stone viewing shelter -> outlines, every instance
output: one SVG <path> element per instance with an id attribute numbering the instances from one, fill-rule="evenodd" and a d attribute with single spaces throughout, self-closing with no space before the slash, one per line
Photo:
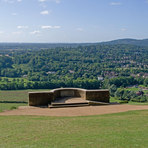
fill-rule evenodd
<path id="1" fill-rule="evenodd" d="M 29 106 L 47 106 L 51 108 L 66 107 L 82 106 L 95 105 L 105 105 L 109 104 L 109 100 L 110 96 L 109 94 L 109 90 L 105 90 L 101 89 L 97 90 L 89 90 L 77 88 L 57 88 L 59 89 L 54 89 L 50 91 L 42 92 L 29 92 Z"/>

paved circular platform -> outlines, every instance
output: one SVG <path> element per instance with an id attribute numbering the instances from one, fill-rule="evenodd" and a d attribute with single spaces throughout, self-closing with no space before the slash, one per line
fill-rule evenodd
<path id="1" fill-rule="evenodd" d="M 64 98 L 60 98 L 54 101 L 54 103 L 75 103 L 88 102 L 88 100 L 85 100 L 79 97 L 62 97 Z"/>

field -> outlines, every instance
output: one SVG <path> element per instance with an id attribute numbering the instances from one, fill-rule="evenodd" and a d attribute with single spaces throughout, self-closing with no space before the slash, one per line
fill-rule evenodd
<path id="1" fill-rule="evenodd" d="M 28 92 L 35 91 L 50 91 L 48 90 L 18 90 L 14 91 L 0 91 L 0 112 L 2 112 L 4 110 L 8 110 L 17 108 L 19 106 L 24 106 L 28 104 Z"/>
<path id="2" fill-rule="evenodd" d="M 143 111 L 132 111 L 121 113 L 102 115 L 93 116 L 77 117 L 52 117 L 30 116 L 0 116 L 0 129 L 1 133 L 0 138 L 0 147 L 10 148 L 19 147 L 24 148 L 28 147 L 33 148 L 47 148 L 51 147 L 58 148 L 65 148 L 69 147 L 80 148 L 84 147 L 85 148 L 109 148 L 107 147 L 114 148 L 116 147 L 121 148 L 131 148 L 135 147 L 142 148 L 146 148 L 148 144 L 148 139 L 147 141 L 148 133 L 148 111 L 147 110 Z"/>
<path id="3" fill-rule="evenodd" d="M 103 115 L 72 117 L 56 117 L 34 116 L 0 116 L 0 147 L 5 148 L 41 148 L 66 148 L 70 147 L 77 148 L 117 148 L 130 148 L 134 147 L 141 148 L 146 148 L 148 144 L 147 138 L 148 136 L 148 110 L 141 111 L 131 111 L 119 113 L 109 114 Z M 28 99 L 28 92 L 33 91 L 48 91 L 46 90 L 21 90 L 17 91 L 0 91 L 0 112 L 4 110 L 8 110 L 17 108 L 18 106 L 22 106 L 27 105 Z M 115 101 L 112 97 L 111 102 Z M 144 105 L 148 104 L 148 103 L 144 103 Z"/>
<path id="4" fill-rule="evenodd" d="M 35 91 L 49 91 L 49 89 L 47 90 L 48 89 L 45 89 L 41 90 L 21 90 L 5 91 L 0 91 L 0 112 L 4 111 L 5 110 L 9 110 L 17 108 L 19 106 L 23 106 L 28 105 L 28 92 Z M 148 101 L 147 103 L 145 103 L 129 102 L 129 104 L 138 105 L 148 105 Z M 110 102 L 118 102 L 118 100 L 115 100 L 115 99 L 111 97 L 110 100 Z"/>

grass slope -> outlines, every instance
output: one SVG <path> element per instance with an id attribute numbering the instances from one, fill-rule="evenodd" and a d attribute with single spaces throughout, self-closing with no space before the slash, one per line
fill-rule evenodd
<path id="1" fill-rule="evenodd" d="M 28 100 L 28 92 L 30 92 L 34 91 L 32 92 L 37 91 L 51 91 L 48 89 L 49 90 L 45 89 L 41 89 L 39 90 L 11 90 L 1 91 L 0 89 L 0 101 L 23 101 L 27 102 Z"/>
<path id="2" fill-rule="evenodd" d="M 143 111 L 133 111 L 121 113 L 104 115 L 93 116 L 79 117 L 50 117 L 28 116 L 0 116 L 0 147 L 11 148 L 18 147 L 24 148 L 28 147 L 33 148 L 66 148 L 70 147 L 79 148 L 85 147 L 84 148 L 129 148 L 146 148 L 148 145 L 148 139 L 147 141 L 148 133 L 148 110 Z"/>
<path id="3" fill-rule="evenodd" d="M 49 91 L 49 89 L 43 89 L 39 90 L 18 90 L 0 91 L 0 112 L 1 112 L 5 110 L 9 110 L 14 109 L 20 106 L 24 106 L 27 105 L 28 99 L 28 92 L 35 91 Z M 144 103 L 130 102 L 129 103 L 129 104 L 138 105 L 148 105 L 148 102 Z M 110 102 L 118 102 L 118 100 L 115 100 L 112 96 L 110 99 Z M 5 100 L 5 104 L 4 102 Z"/>
<path id="4" fill-rule="evenodd" d="M 26 103 L 0 103 L 0 112 L 2 112 L 6 110 L 9 110 L 16 109 L 20 106 L 26 106 L 28 104 Z"/>
<path id="5" fill-rule="evenodd" d="M 14 109 L 20 106 L 24 106 L 27 105 L 28 99 L 28 92 L 35 91 L 48 91 L 50 90 L 45 90 L 46 89 L 42 90 L 23 90 L 7 91 L 0 91 L 0 112 L 1 112 L 5 110 L 9 110 Z"/>

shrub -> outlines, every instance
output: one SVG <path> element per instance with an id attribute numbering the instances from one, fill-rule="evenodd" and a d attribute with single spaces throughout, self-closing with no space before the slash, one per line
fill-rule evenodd
<path id="1" fill-rule="evenodd" d="M 13 106 L 9 109 L 12 110 L 17 109 L 17 107 L 15 106 Z"/>
<path id="2" fill-rule="evenodd" d="M 128 100 L 122 100 L 118 102 L 121 104 L 128 103 Z"/>

